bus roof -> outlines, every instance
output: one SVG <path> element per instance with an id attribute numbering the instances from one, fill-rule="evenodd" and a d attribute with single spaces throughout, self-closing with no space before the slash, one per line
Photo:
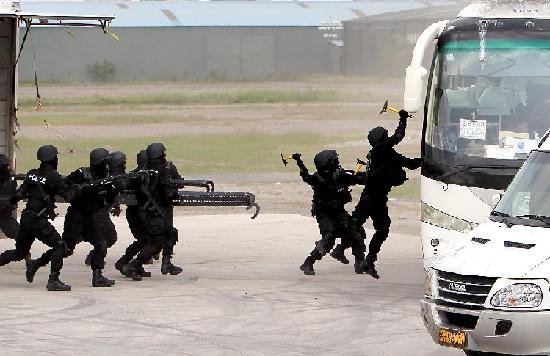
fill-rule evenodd
<path id="1" fill-rule="evenodd" d="M 519 18 L 542 19 L 550 19 L 550 3 L 546 0 L 526 0 L 522 1 L 514 0 L 487 0 L 485 1 L 478 1 L 469 5 L 460 12 L 459 17 L 474 18 L 485 18 L 489 19 L 494 18 Z"/>

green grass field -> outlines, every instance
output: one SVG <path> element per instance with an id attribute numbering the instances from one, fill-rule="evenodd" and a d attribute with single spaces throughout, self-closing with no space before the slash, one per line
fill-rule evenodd
<path id="1" fill-rule="evenodd" d="M 68 98 L 42 98 L 42 106 L 62 106 L 66 107 L 75 106 L 95 106 L 132 105 L 178 105 L 201 104 L 223 104 L 256 103 L 309 102 L 320 102 L 333 101 L 338 99 L 338 92 L 331 90 L 238 90 L 219 92 L 187 93 L 183 92 L 158 92 L 143 94 L 109 95 L 97 95 Z M 21 96 L 18 101 L 19 108 L 24 109 L 34 108 L 35 104 L 35 96 Z"/>
<path id="2" fill-rule="evenodd" d="M 314 154 L 322 149 L 340 144 L 358 138 L 351 136 L 340 136 L 336 138 L 309 134 L 264 135 L 248 134 L 233 134 L 221 135 L 214 135 L 183 135 L 177 136 L 126 138 L 109 138 L 89 139 L 51 140 L 47 141 L 57 146 L 61 150 L 60 165 L 60 170 L 65 173 L 87 164 L 89 151 L 97 147 L 104 147 L 112 151 L 119 150 L 125 152 L 128 156 L 129 166 L 133 166 L 135 162 L 135 154 L 151 142 L 163 142 L 168 149 L 167 156 L 184 172 L 192 174 L 228 173 L 242 173 L 277 172 L 285 170 L 280 158 L 280 153 L 302 152 L 305 160 L 311 162 Z M 20 172 L 28 170 L 36 165 L 35 153 L 37 148 L 46 142 L 43 140 L 22 138 L 17 141 L 20 150 L 17 154 L 18 169 Z M 348 162 L 350 166 L 355 162 L 354 155 L 356 150 L 346 149 L 339 150 L 343 163 Z"/>

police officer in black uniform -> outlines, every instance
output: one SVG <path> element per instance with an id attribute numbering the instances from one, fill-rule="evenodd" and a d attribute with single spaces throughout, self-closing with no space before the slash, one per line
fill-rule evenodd
<path id="1" fill-rule="evenodd" d="M 119 200 L 115 197 L 111 203 L 112 204 L 105 204 L 105 206 L 94 214 L 94 223 L 98 230 L 100 235 L 106 240 L 107 246 L 107 250 L 117 242 L 117 235 L 116 228 L 110 217 L 110 213 L 116 216 L 120 215 L 121 210 Z M 109 154 L 108 161 L 109 176 L 117 176 L 125 174 L 126 164 L 126 155 L 122 152 L 116 151 Z M 92 249 L 87 256 L 84 264 L 91 266 L 91 260 L 94 252 Z"/>
<path id="2" fill-rule="evenodd" d="M 15 239 L 19 228 L 19 225 L 14 216 L 17 206 L 16 201 L 17 183 L 15 179 L 12 175 L 10 162 L 6 155 L 0 153 L 0 228 L 7 238 Z"/>
<path id="3" fill-rule="evenodd" d="M 363 273 L 360 264 L 363 260 L 365 251 L 364 236 L 357 231 L 352 229 L 351 218 L 345 209 L 345 204 L 352 200 L 349 187 L 358 184 L 365 184 L 365 177 L 363 173 L 356 175 L 349 171 L 345 171 L 340 165 L 337 152 L 333 150 L 324 150 L 317 154 L 314 159 L 317 172 L 310 175 L 307 168 L 301 159 L 301 155 L 296 153 L 292 156 L 297 162 L 302 180 L 313 187 L 312 215 L 317 219 L 322 240 L 316 241 L 316 246 L 300 267 L 305 275 L 315 275 L 313 264 L 320 259 L 333 248 L 336 238 L 340 237 L 344 244 L 351 246 L 355 259 L 355 271 L 359 274 Z M 344 258 L 339 259 L 344 263 L 350 263 Z"/>
<path id="4" fill-rule="evenodd" d="M 158 176 L 154 183 L 149 187 L 150 195 L 147 207 L 141 210 L 142 221 L 146 222 L 147 230 L 147 244 L 140 252 L 135 259 L 124 267 L 125 274 L 129 275 L 136 280 L 141 280 L 140 272 L 143 265 L 152 258 L 154 254 L 159 253 L 162 249 L 162 256 L 161 273 L 164 275 L 168 274 L 172 275 L 176 275 L 184 271 L 183 269 L 172 264 L 171 260 L 174 247 L 178 240 L 178 231 L 173 225 L 173 207 L 172 203 L 178 192 L 177 186 L 171 183 L 171 179 L 180 179 L 181 177 L 172 162 L 166 160 L 166 147 L 161 143 L 153 143 L 148 146 L 146 150 L 147 160 L 147 169 L 158 171 Z"/>
<path id="5" fill-rule="evenodd" d="M 124 271 L 124 266 L 131 262 L 134 257 L 138 254 L 140 250 L 144 248 L 147 242 L 147 226 L 143 220 L 141 220 L 140 212 L 144 207 L 148 200 L 147 196 L 143 192 L 139 187 L 134 187 L 133 191 L 136 197 L 137 204 L 127 206 L 126 211 L 126 217 L 130 230 L 136 240 L 130 244 L 125 251 L 124 255 L 115 263 L 115 268 L 120 271 L 123 275 L 128 276 Z M 131 172 L 137 172 L 147 168 L 147 160 L 146 151 L 142 150 L 137 155 L 137 167 Z M 144 270 L 142 266 L 138 272 L 141 277 L 150 277 L 151 273 Z"/>
<path id="6" fill-rule="evenodd" d="M 111 280 L 101 275 L 104 268 L 107 251 L 113 237 L 105 234 L 106 229 L 111 231 L 111 227 L 101 227 L 97 225 L 111 221 L 105 208 L 113 203 L 117 193 L 117 188 L 110 184 L 106 185 L 94 185 L 89 183 L 109 177 L 109 152 L 103 148 L 96 148 L 90 152 L 90 166 L 80 168 L 69 175 L 66 180 L 67 184 L 74 187 L 79 187 L 76 195 L 68 209 L 65 219 L 64 230 L 62 236 L 67 245 L 69 255 L 73 253 L 75 247 L 79 242 L 84 241 L 91 243 L 94 247 L 91 258 L 91 268 L 93 272 L 92 281 L 92 287 L 109 287 L 115 284 L 115 280 Z M 96 217 L 100 212 L 101 218 Z M 116 230 L 114 233 L 116 242 Z"/>
<path id="7" fill-rule="evenodd" d="M 369 252 L 362 265 L 364 270 L 375 278 L 379 278 L 374 265 L 382 245 L 388 236 L 391 220 L 389 216 L 387 202 L 389 193 L 393 187 L 401 185 L 407 180 L 403 167 L 413 170 L 421 167 L 421 158 L 410 159 L 396 152 L 394 147 L 403 140 L 409 115 L 407 111 L 401 110 L 399 124 L 393 135 L 388 137 L 388 131 L 382 127 L 377 127 L 371 130 L 368 135 L 368 140 L 372 147 L 368 156 L 370 164 L 367 176 L 368 183 L 362 192 L 361 197 L 352 214 L 353 222 L 356 226 L 362 226 L 370 216 L 372 220 L 375 231 L 369 245 Z"/>
<path id="8" fill-rule="evenodd" d="M 6 265 L 11 262 L 21 260 L 27 256 L 35 239 L 36 238 L 51 248 L 38 260 L 28 260 L 26 277 L 29 282 L 33 281 L 35 273 L 39 266 L 44 266 L 51 261 L 51 271 L 46 288 L 50 291 L 70 291 L 72 288 L 59 280 L 59 275 L 63 265 L 63 258 L 65 247 L 60 235 L 47 219 L 55 219 L 55 196 L 59 195 L 69 201 L 72 197 L 63 180 L 57 171 L 58 161 L 58 149 L 50 144 L 39 148 L 37 152 L 37 159 L 41 162 L 39 168 L 29 171 L 26 178 L 18 191 L 18 199 L 27 198 L 27 204 L 21 215 L 21 224 L 16 239 L 16 246 L 14 250 L 9 250 L 0 254 L 0 266 Z"/>

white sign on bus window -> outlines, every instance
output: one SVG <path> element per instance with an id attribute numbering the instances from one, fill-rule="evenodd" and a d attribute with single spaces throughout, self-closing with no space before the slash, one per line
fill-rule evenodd
<path id="1" fill-rule="evenodd" d="M 487 120 L 480 120 L 460 119 L 460 132 L 459 137 L 464 139 L 475 140 L 486 140 L 487 126 Z"/>

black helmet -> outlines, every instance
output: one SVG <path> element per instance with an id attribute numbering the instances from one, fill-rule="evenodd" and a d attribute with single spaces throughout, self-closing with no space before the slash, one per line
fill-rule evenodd
<path id="1" fill-rule="evenodd" d="M 0 167 L 3 166 L 10 165 L 10 162 L 7 156 L 3 154 L 0 154 Z"/>
<path id="2" fill-rule="evenodd" d="M 147 154 L 145 150 L 141 150 L 137 155 L 137 164 L 138 168 L 143 169 L 147 166 Z"/>
<path id="3" fill-rule="evenodd" d="M 96 148 L 90 152 L 90 165 L 93 166 L 99 166 L 101 163 L 109 158 L 109 153 L 106 149 L 102 148 Z"/>
<path id="4" fill-rule="evenodd" d="M 146 150 L 146 154 L 148 159 L 152 159 L 159 158 L 165 155 L 166 148 L 165 147 L 162 143 L 153 143 L 148 146 Z"/>
<path id="5" fill-rule="evenodd" d="M 58 155 L 58 151 L 56 147 L 52 145 L 45 145 L 40 147 L 37 151 L 37 159 L 42 162 L 48 162 L 52 160 Z"/>
<path id="6" fill-rule="evenodd" d="M 314 163 L 318 171 L 330 171 L 335 169 L 339 166 L 338 155 L 335 150 L 323 150 L 317 154 L 314 158 Z"/>
<path id="7" fill-rule="evenodd" d="M 380 142 L 385 141 L 388 137 L 388 132 L 385 128 L 381 127 L 377 127 L 369 131 L 368 137 L 368 141 L 373 147 Z"/>
<path id="8" fill-rule="evenodd" d="M 115 151 L 115 152 L 110 153 L 109 157 L 110 159 L 110 163 L 111 167 L 120 167 L 126 162 L 127 158 L 125 154 L 123 152 L 119 151 Z"/>

